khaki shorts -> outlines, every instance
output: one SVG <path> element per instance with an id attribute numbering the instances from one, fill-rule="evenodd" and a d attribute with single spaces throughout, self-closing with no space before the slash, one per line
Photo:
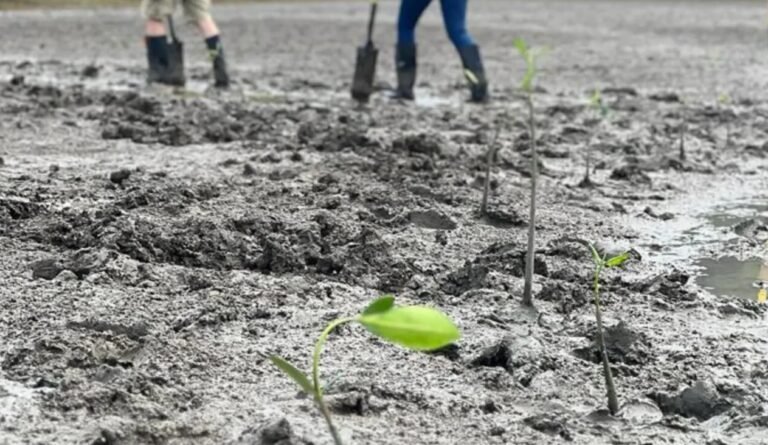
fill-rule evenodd
<path id="1" fill-rule="evenodd" d="M 155 20 L 163 20 L 168 16 L 173 14 L 176 6 L 180 3 L 183 8 L 185 16 L 190 20 L 196 22 L 210 17 L 209 8 L 210 10 L 211 0 L 142 0 L 141 9 L 145 18 Z"/>

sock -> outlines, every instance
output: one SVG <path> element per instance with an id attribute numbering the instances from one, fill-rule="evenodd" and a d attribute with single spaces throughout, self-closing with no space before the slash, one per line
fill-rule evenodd
<path id="1" fill-rule="evenodd" d="M 223 54 L 223 48 L 219 34 L 205 39 L 205 42 L 209 52 L 209 56 L 213 59 Z"/>
<path id="2" fill-rule="evenodd" d="M 146 38 L 147 46 L 147 50 L 149 55 L 159 61 L 160 65 L 167 66 L 169 62 L 167 36 L 149 36 Z"/>

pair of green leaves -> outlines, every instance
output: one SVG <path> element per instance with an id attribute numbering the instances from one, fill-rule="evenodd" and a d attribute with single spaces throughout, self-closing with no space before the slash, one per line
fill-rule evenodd
<path id="1" fill-rule="evenodd" d="M 597 250 L 591 243 L 589 246 L 591 251 L 594 264 L 600 268 L 607 268 L 618 267 L 625 263 L 630 257 L 629 252 L 623 252 L 615 256 L 609 258 L 607 254 L 601 256 Z"/>
<path id="2" fill-rule="evenodd" d="M 356 322 L 361 324 L 371 333 L 392 343 L 417 351 L 430 351 L 440 349 L 460 339 L 460 332 L 452 320 L 440 311 L 425 306 L 407 306 L 403 307 L 395 306 L 395 300 L 393 296 L 384 296 L 374 301 L 358 316 L 350 319 L 332 323 L 337 325 L 346 322 Z M 299 385 L 304 392 L 318 396 L 322 394 L 312 383 L 306 375 L 281 357 L 273 356 L 270 358 L 274 364 Z M 315 363 L 315 367 L 320 365 Z"/>

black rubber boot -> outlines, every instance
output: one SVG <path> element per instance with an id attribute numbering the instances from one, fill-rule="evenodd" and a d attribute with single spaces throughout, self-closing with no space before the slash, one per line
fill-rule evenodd
<path id="1" fill-rule="evenodd" d="M 227 66 L 223 51 L 221 47 L 216 50 L 210 51 L 210 56 L 213 64 L 214 86 L 218 88 L 228 88 L 230 85 L 230 80 L 227 69 Z"/>
<path id="2" fill-rule="evenodd" d="M 417 67 L 417 57 L 415 44 L 398 44 L 396 47 L 396 54 L 397 86 L 396 97 L 408 100 L 414 100 L 414 86 L 416 81 Z"/>
<path id="3" fill-rule="evenodd" d="M 183 86 L 185 82 L 183 71 L 179 69 L 174 69 L 172 65 L 174 64 L 169 44 L 166 36 L 160 36 L 156 37 L 146 37 L 148 68 L 147 83 L 156 83 L 174 86 Z"/>
<path id="4" fill-rule="evenodd" d="M 468 80 L 471 94 L 471 101 L 480 103 L 488 101 L 488 85 L 479 47 L 476 45 L 470 45 L 459 49 L 459 53 L 465 70 L 465 76 Z"/>
<path id="5" fill-rule="evenodd" d="M 145 38 L 147 51 L 148 68 L 147 83 L 165 83 L 168 61 L 167 41 L 165 37 L 147 37 Z"/>

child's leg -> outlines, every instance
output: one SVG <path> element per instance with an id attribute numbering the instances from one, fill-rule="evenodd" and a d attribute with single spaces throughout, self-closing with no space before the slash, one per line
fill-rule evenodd
<path id="1" fill-rule="evenodd" d="M 441 0 L 441 5 L 445 28 L 450 39 L 457 49 L 474 45 L 474 42 L 467 30 L 466 24 L 467 0 Z"/>
<path id="2" fill-rule="evenodd" d="M 211 0 L 184 0 L 184 7 L 186 16 L 196 22 L 197 26 L 205 40 L 213 66 L 216 87 L 225 87 L 229 86 L 229 77 L 227 71 L 222 42 L 220 36 L 220 31 L 216 23 L 210 15 Z"/>
<path id="3" fill-rule="evenodd" d="M 145 27 L 145 36 L 148 64 L 148 82 L 172 83 L 168 76 L 169 54 L 166 32 L 164 21 L 167 16 L 173 13 L 174 5 L 172 0 L 143 0 L 141 6 L 142 14 L 146 20 Z"/>
<path id="4" fill-rule="evenodd" d="M 432 0 L 402 0 L 399 13 L 398 24 L 398 44 L 405 45 L 411 45 L 415 44 L 415 30 L 419 20 Z"/>

